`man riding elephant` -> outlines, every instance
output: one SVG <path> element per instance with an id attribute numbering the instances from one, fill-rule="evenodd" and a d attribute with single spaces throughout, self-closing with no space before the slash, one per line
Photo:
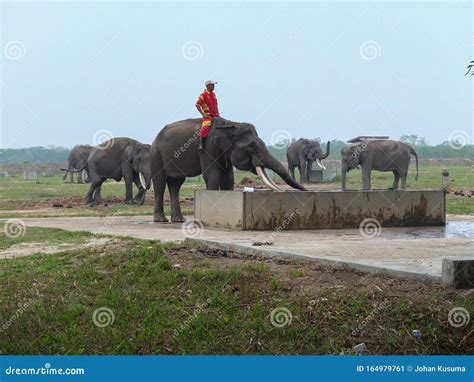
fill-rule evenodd
<path id="1" fill-rule="evenodd" d="M 195 106 L 199 112 L 202 116 L 202 120 L 201 127 L 198 134 L 200 138 L 198 150 L 203 151 L 205 146 L 205 142 L 210 130 L 213 118 L 220 117 L 218 109 L 218 103 L 216 95 L 214 92 L 214 88 L 217 81 L 209 80 L 205 82 L 206 89 L 199 96 Z"/>

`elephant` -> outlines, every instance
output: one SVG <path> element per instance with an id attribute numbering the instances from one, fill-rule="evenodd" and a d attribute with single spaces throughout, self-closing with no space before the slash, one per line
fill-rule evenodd
<path id="1" fill-rule="evenodd" d="M 371 170 L 384 171 L 392 171 L 394 175 L 393 185 L 390 189 L 394 190 L 398 188 L 398 184 L 401 177 L 401 189 L 406 189 L 406 181 L 411 155 L 414 155 L 416 160 L 416 173 L 415 180 L 418 180 L 418 158 L 417 154 L 413 148 L 405 143 L 399 141 L 389 140 L 369 140 L 347 147 L 341 149 L 341 166 L 342 190 L 346 190 L 346 175 L 349 170 L 360 167 L 362 170 L 363 190 L 371 190 Z"/>
<path id="2" fill-rule="evenodd" d="M 171 217 L 171 222 L 183 222 L 184 218 L 181 212 L 179 201 L 179 191 L 186 178 L 203 174 L 207 190 L 234 190 L 234 178 L 233 167 L 259 175 L 267 186 L 274 190 L 282 190 L 266 175 L 265 168 L 271 169 L 281 177 L 287 184 L 296 189 L 305 191 L 305 188 L 295 181 L 288 173 L 282 164 L 270 154 L 264 142 L 260 139 L 254 126 L 248 123 L 235 122 L 221 118 L 213 118 L 211 129 L 207 138 L 206 145 L 203 151 L 198 150 L 199 138 L 198 134 L 201 124 L 201 119 L 189 119 L 176 122 L 165 126 L 157 135 L 151 146 L 150 154 L 152 177 L 155 199 L 154 222 L 167 222 L 163 207 L 164 190 L 167 184 L 170 193 Z"/>
<path id="3" fill-rule="evenodd" d="M 300 183 L 309 182 L 310 173 L 313 162 L 316 162 L 319 167 L 323 169 L 327 168 L 320 162 L 329 156 L 330 150 L 330 143 L 328 140 L 327 144 L 326 153 L 323 154 L 320 146 L 319 141 L 301 138 L 290 144 L 287 150 L 287 156 L 288 170 L 293 178 L 295 178 L 295 167 L 298 167 L 300 174 Z"/>
<path id="4" fill-rule="evenodd" d="M 77 169 L 84 167 L 83 171 L 78 173 L 78 183 L 82 183 L 83 175 L 84 171 L 86 173 L 85 182 L 89 182 L 89 171 L 87 166 L 84 166 L 91 151 L 93 147 L 88 145 L 76 145 L 70 152 L 68 159 L 68 170 L 72 170 Z M 67 177 L 68 173 L 70 174 L 70 183 L 74 182 L 73 176 L 74 172 L 70 172 L 66 172 L 63 177 L 63 181 L 65 181 Z"/>
<path id="5" fill-rule="evenodd" d="M 91 185 L 85 197 L 85 201 L 89 203 L 99 203 L 102 201 L 101 196 L 101 186 L 106 179 L 113 179 L 117 181 L 124 179 L 126 188 L 125 199 L 125 204 L 144 204 L 146 192 L 151 185 L 150 154 L 150 145 L 141 143 L 133 139 L 124 137 L 118 137 L 107 141 L 93 148 L 90 153 L 85 166 L 89 167 L 90 181 Z M 138 193 L 133 199 L 132 188 L 134 182 L 138 189 Z M 145 183 L 143 186 L 141 182 L 140 174 L 143 175 Z"/>

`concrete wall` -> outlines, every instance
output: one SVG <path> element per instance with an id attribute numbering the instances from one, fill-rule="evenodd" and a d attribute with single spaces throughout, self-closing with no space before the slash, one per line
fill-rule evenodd
<path id="1" fill-rule="evenodd" d="M 273 230 L 277 229 L 294 230 L 340 228 L 358 228 L 363 220 L 367 218 L 376 219 L 380 226 L 391 227 L 399 227 L 445 225 L 445 192 L 435 190 L 391 191 L 322 191 L 306 192 L 288 191 L 284 192 L 258 191 L 247 193 L 239 191 L 209 191 L 204 190 L 195 192 L 195 218 L 201 220 L 204 225 L 249 230 Z"/>
<path id="2" fill-rule="evenodd" d="M 223 191 L 201 190 L 196 190 L 194 198 L 194 213 L 195 219 L 200 220 L 205 226 L 209 226 L 225 228 L 235 228 L 242 229 L 244 202 L 244 193 L 240 191 Z"/>

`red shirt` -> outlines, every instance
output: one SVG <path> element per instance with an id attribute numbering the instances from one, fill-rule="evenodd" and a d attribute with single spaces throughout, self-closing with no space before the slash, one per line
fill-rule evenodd
<path id="1" fill-rule="evenodd" d="M 202 109 L 205 114 L 209 114 L 212 117 L 220 117 L 220 115 L 218 109 L 218 103 L 217 98 L 214 92 L 210 92 L 206 89 L 203 93 L 200 94 L 196 104 L 197 105 L 201 106 Z"/>

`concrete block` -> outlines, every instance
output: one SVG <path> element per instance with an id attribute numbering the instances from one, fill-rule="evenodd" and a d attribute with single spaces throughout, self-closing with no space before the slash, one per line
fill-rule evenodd
<path id="1" fill-rule="evenodd" d="M 328 170 L 317 169 L 315 170 L 311 170 L 309 177 L 309 181 L 312 183 L 317 183 L 328 182 L 333 181 L 336 177 L 336 170 Z"/>
<path id="2" fill-rule="evenodd" d="M 343 228 L 358 228 L 364 219 L 375 219 L 378 226 L 385 227 L 438 226 L 446 225 L 445 206 L 445 192 L 440 190 L 425 190 L 395 191 L 385 190 L 363 191 L 316 191 L 302 192 L 294 191 L 276 192 L 258 189 L 254 192 L 196 190 L 195 195 L 195 219 L 201 220 L 204 225 L 245 230 L 295 230 Z"/>
<path id="3" fill-rule="evenodd" d="M 460 289 L 467 289 L 474 288 L 474 256 L 467 258 L 447 258 L 443 259 L 442 266 L 442 279 L 443 283 L 455 288 Z"/>
<path id="4" fill-rule="evenodd" d="M 38 180 L 38 172 L 36 171 L 23 171 L 23 180 Z"/>

